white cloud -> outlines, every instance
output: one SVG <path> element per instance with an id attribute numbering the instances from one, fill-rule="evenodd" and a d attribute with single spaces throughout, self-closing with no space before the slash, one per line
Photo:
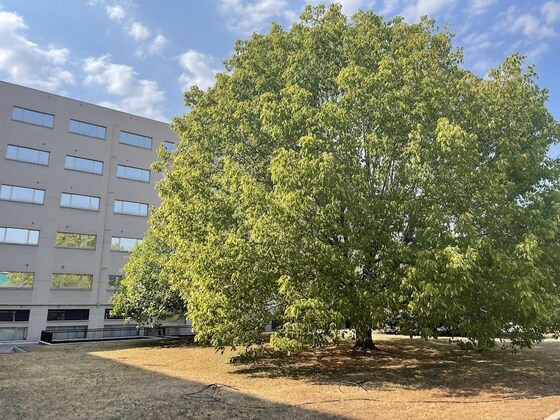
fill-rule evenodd
<path id="1" fill-rule="evenodd" d="M 290 22 L 297 20 L 298 14 L 289 8 L 288 0 L 219 0 L 219 9 L 222 14 L 226 16 L 228 25 L 233 30 L 246 34 L 261 30 L 272 18 L 282 18 Z"/>
<path id="2" fill-rule="evenodd" d="M 487 79 L 490 69 L 494 68 L 498 65 L 500 60 L 492 57 L 487 56 L 485 57 L 481 57 L 475 60 L 471 63 L 470 68 L 474 73 L 479 75 Z"/>
<path id="3" fill-rule="evenodd" d="M 118 5 L 112 6 L 107 5 L 106 8 L 106 12 L 109 18 L 114 21 L 119 22 L 120 22 L 125 18 L 126 14 L 125 10 L 122 6 Z"/>
<path id="4" fill-rule="evenodd" d="M 513 43 L 504 51 L 504 55 L 507 56 L 512 54 L 516 52 L 521 52 L 525 57 L 525 64 L 535 64 L 541 56 L 550 50 L 550 46 L 546 40 L 545 41 L 532 39 L 520 39 Z"/>
<path id="5" fill-rule="evenodd" d="M 484 76 L 488 74 L 489 69 L 496 66 L 499 62 L 499 55 L 503 48 L 503 42 L 494 33 L 490 32 L 478 33 L 480 32 L 471 32 L 460 39 L 460 44 L 464 46 L 464 60 L 469 69 L 480 75 Z"/>
<path id="6" fill-rule="evenodd" d="M 141 22 L 135 19 L 134 14 L 130 9 L 130 2 L 127 6 L 127 9 L 121 5 L 106 5 L 105 0 L 95 0 L 94 5 L 101 4 L 105 5 L 105 10 L 109 18 L 119 24 L 125 34 L 129 37 L 134 39 L 138 44 L 135 54 L 140 57 L 144 57 L 150 55 L 161 55 L 163 49 L 167 43 L 167 39 L 163 34 L 159 33 L 149 41 L 148 41 L 151 36 L 151 32 L 147 26 Z"/>
<path id="7" fill-rule="evenodd" d="M 182 90 L 186 91 L 191 87 L 195 85 L 199 87 L 200 89 L 205 90 L 214 84 L 216 74 L 218 70 L 212 68 L 209 58 L 201 52 L 194 50 L 188 50 L 179 57 L 180 64 L 184 71 L 179 77 L 179 81 Z"/>
<path id="8" fill-rule="evenodd" d="M 163 50 L 167 43 L 167 39 L 162 34 L 158 34 L 157 36 L 153 38 L 151 42 L 146 45 L 142 45 L 135 51 L 135 55 L 139 57 L 144 57 L 152 55 L 161 55 Z"/>
<path id="9" fill-rule="evenodd" d="M 505 19 L 498 23 L 498 27 L 506 30 L 511 33 L 516 33 L 520 32 L 528 38 L 544 39 L 545 38 L 555 38 L 557 35 L 552 26 L 548 24 L 531 13 L 517 14 L 517 8 L 514 6 L 510 6 L 506 12 Z M 551 11 L 550 16 L 545 14 L 544 19 L 555 17 Z"/>
<path id="10" fill-rule="evenodd" d="M 27 27 L 22 17 L 14 13 L 0 10 L 0 73 L 5 73 L 8 81 L 49 91 L 58 91 L 65 85 L 74 85 L 74 75 L 64 66 L 67 64 L 70 52 L 67 48 L 59 48 L 52 46 L 41 46 L 29 40 L 26 34 Z"/>
<path id="11" fill-rule="evenodd" d="M 512 32 L 516 32 L 521 31 L 525 35 L 529 37 L 537 37 L 541 38 L 552 37 L 556 34 L 554 32 L 552 29 L 545 26 L 542 26 L 540 20 L 534 16 L 530 14 L 524 14 L 514 19 L 508 30 Z"/>
<path id="12" fill-rule="evenodd" d="M 453 5 L 456 0 L 416 0 L 409 4 L 402 10 L 400 14 L 409 22 L 415 22 L 419 21 L 422 16 L 427 15 L 431 18 L 438 12 Z"/>
<path id="13" fill-rule="evenodd" d="M 489 32 L 482 33 L 474 32 L 464 37 L 461 41 L 461 44 L 465 45 L 465 52 L 480 52 L 483 50 L 496 49 L 500 47 L 503 43 L 502 41 L 496 39 L 496 37 Z"/>
<path id="14" fill-rule="evenodd" d="M 167 43 L 167 39 L 162 34 L 158 34 L 153 40 L 150 44 L 148 48 L 148 53 L 151 55 L 158 55 L 160 54 Z"/>
<path id="15" fill-rule="evenodd" d="M 541 13 L 547 23 L 547 24 L 551 25 L 557 21 L 560 21 L 560 3 L 552 1 L 547 1 L 541 8 Z"/>
<path id="16" fill-rule="evenodd" d="M 471 0 L 469 6 L 469 11 L 471 14 L 478 15 L 486 13 L 489 8 L 497 1 L 495 0 Z"/>
<path id="17" fill-rule="evenodd" d="M 400 5 L 400 0 L 385 0 L 382 2 L 382 6 L 379 12 L 379 13 L 386 16 L 386 15 L 390 15 L 397 11 L 399 9 Z"/>
<path id="18" fill-rule="evenodd" d="M 142 24 L 142 23 L 135 21 L 129 27 L 127 33 L 127 35 L 133 38 L 137 41 L 141 41 L 146 39 L 150 36 L 150 32 L 147 27 Z"/>
<path id="19" fill-rule="evenodd" d="M 85 74 L 84 85 L 89 86 L 100 86 L 104 88 L 107 93 L 116 97 L 116 101 L 105 101 L 99 103 L 101 105 L 159 120 L 165 120 L 162 103 L 164 102 L 165 98 L 164 92 L 160 89 L 155 81 L 139 79 L 137 74 L 131 66 L 112 63 L 108 55 L 97 57 L 89 57 L 83 61 L 83 70 Z"/>
<path id="20" fill-rule="evenodd" d="M 369 2 L 364 0 L 338 0 L 336 1 L 342 5 L 342 10 L 345 14 L 350 15 L 356 12 L 360 9 L 366 10 L 370 8 L 373 2 Z"/>
<path id="21" fill-rule="evenodd" d="M 495 67 L 502 58 L 515 52 L 519 52 L 526 56 L 526 63 L 536 63 L 540 57 L 551 51 L 552 42 L 557 42 L 558 36 L 552 24 L 560 18 L 560 3 L 553 1 L 548 1 L 542 5 L 523 10 L 512 4 L 503 12 L 499 14 L 495 24 L 488 26 L 485 32 L 472 32 L 460 37 L 460 44 L 464 46 L 464 52 L 465 62 L 469 68 L 479 73 L 488 71 L 489 67 Z M 471 0 L 471 6 L 479 5 L 483 9 L 492 5 L 495 0 Z M 475 16 L 476 9 L 472 9 L 471 17 Z"/>

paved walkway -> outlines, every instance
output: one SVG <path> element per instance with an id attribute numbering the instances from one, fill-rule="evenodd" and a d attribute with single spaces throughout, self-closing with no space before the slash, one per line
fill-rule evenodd
<path id="1" fill-rule="evenodd" d="M 548 417 L 543 420 L 560 420 L 560 411 L 556 411 L 558 412 L 554 413 Z"/>
<path id="2" fill-rule="evenodd" d="M 16 344 L 4 344 L 0 343 L 0 354 L 7 354 L 17 352 L 25 352 L 25 350 L 23 350 Z M 15 352 L 14 349 L 14 348 L 16 348 Z"/>
<path id="3" fill-rule="evenodd" d="M 5 353 L 12 353 L 14 345 L 10 344 L 0 344 L 0 354 Z"/>

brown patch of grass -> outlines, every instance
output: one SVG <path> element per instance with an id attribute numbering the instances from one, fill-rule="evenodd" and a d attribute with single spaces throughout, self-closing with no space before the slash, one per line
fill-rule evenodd
<path id="1" fill-rule="evenodd" d="M 0 355 L 0 413 L 2 418 L 247 418 L 389 418 L 544 418 L 560 408 L 560 342 L 547 342 L 516 354 L 495 350 L 483 354 L 467 353 L 443 340 L 435 341 L 412 340 L 400 337 L 378 336 L 379 352 L 357 352 L 346 346 L 312 350 L 295 355 L 266 352 L 263 358 L 250 365 L 232 365 L 228 360 L 238 352 L 220 352 L 179 341 L 144 341 L 82 344 L 42 347 L 26 354 Z"/>

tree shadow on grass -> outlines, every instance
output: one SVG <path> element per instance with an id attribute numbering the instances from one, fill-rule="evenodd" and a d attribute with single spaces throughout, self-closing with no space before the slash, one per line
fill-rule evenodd
<path id="1" fill-rule="evenodd" d="M 202 418 L 223 419 L 239 418 L 248 419 L 276 418 L 289 419 L 336 419 L 345 418 L 326 414 L 308 407 L 271 402 L 239 391 L 232 386 L 187 380 L 152 371 L 120 361 L 97 356 L 91 352 L 109 350 L 120 350 L 139 347 L 153 347 L 184 346 L 182 342 L 159 342 L 145 341 L 114 343 L 92 343 L 33 348 L 29 353 L 21 354 L 0 355 L 0 419 L 154 419 Z"/>
<path id="2" fill-rule="evenodd" d="M 346 345 L 323 349 L 311 350 L 289 356 L 284 353 L 267 351 L 264 356 L 253 364 L 243 366 L 236 370 L 235 374 L 272 378 L 284 377 L 308 381 L 314 384 L 338 385 L 340 389 L 353 386 L 367 390 L 391 391 L 396 389 L 417 390 L 438 390 L 440 395 L 447 397 L 471 397 L 488 393 L 507 399 L 536 398 L 560 395 L 560 343 L 545 343 L 515 354 L 507 350 L 495 349 L 481 354 L 462 350 L 445 340 L 431 341 L 403 338 L 391 338 L 378 341 L 379 350 L 368 352 L 357 351 Z"/>

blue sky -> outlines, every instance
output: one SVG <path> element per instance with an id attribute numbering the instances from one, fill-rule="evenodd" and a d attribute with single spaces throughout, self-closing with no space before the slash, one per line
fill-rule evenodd
<path id="1" fill-rule="evenodd" d="M 235 40 L 248 38 L 254 31 L 265 32 L 273 19 L 287 27 L 297 19 L 305 4 L 330 3 L 318 0 L 167 0 L 163 1 L 117 0 L 0 0 L 0 79 L 165 121 L 185 111 L 182 100 L 182 91 L 194 84 L 206 89 L 213 81 L 215 72 L 222 69 L 221 61 L 230 56 Z M 344 13 L 351 14 L 359 8 L 371 9 L 389 18 L 400 14 L 409 22 L 416 22 L 424 13 L 435 19 L 441 28 L 447 23 L 455 34 L 455 46 L 464 48 L 465 67 L 482 76 L 513 52 L 519 52 L 527 56 L 527 62 L 535 64 L 539 77 L 538 84 L 550 90 L 549 110 L 560 120 L 560 0 L 525 1 L 503 0 L 341 0 Z M 553 149 L 553 155 L 560 154 L 560 145 Z"/>

